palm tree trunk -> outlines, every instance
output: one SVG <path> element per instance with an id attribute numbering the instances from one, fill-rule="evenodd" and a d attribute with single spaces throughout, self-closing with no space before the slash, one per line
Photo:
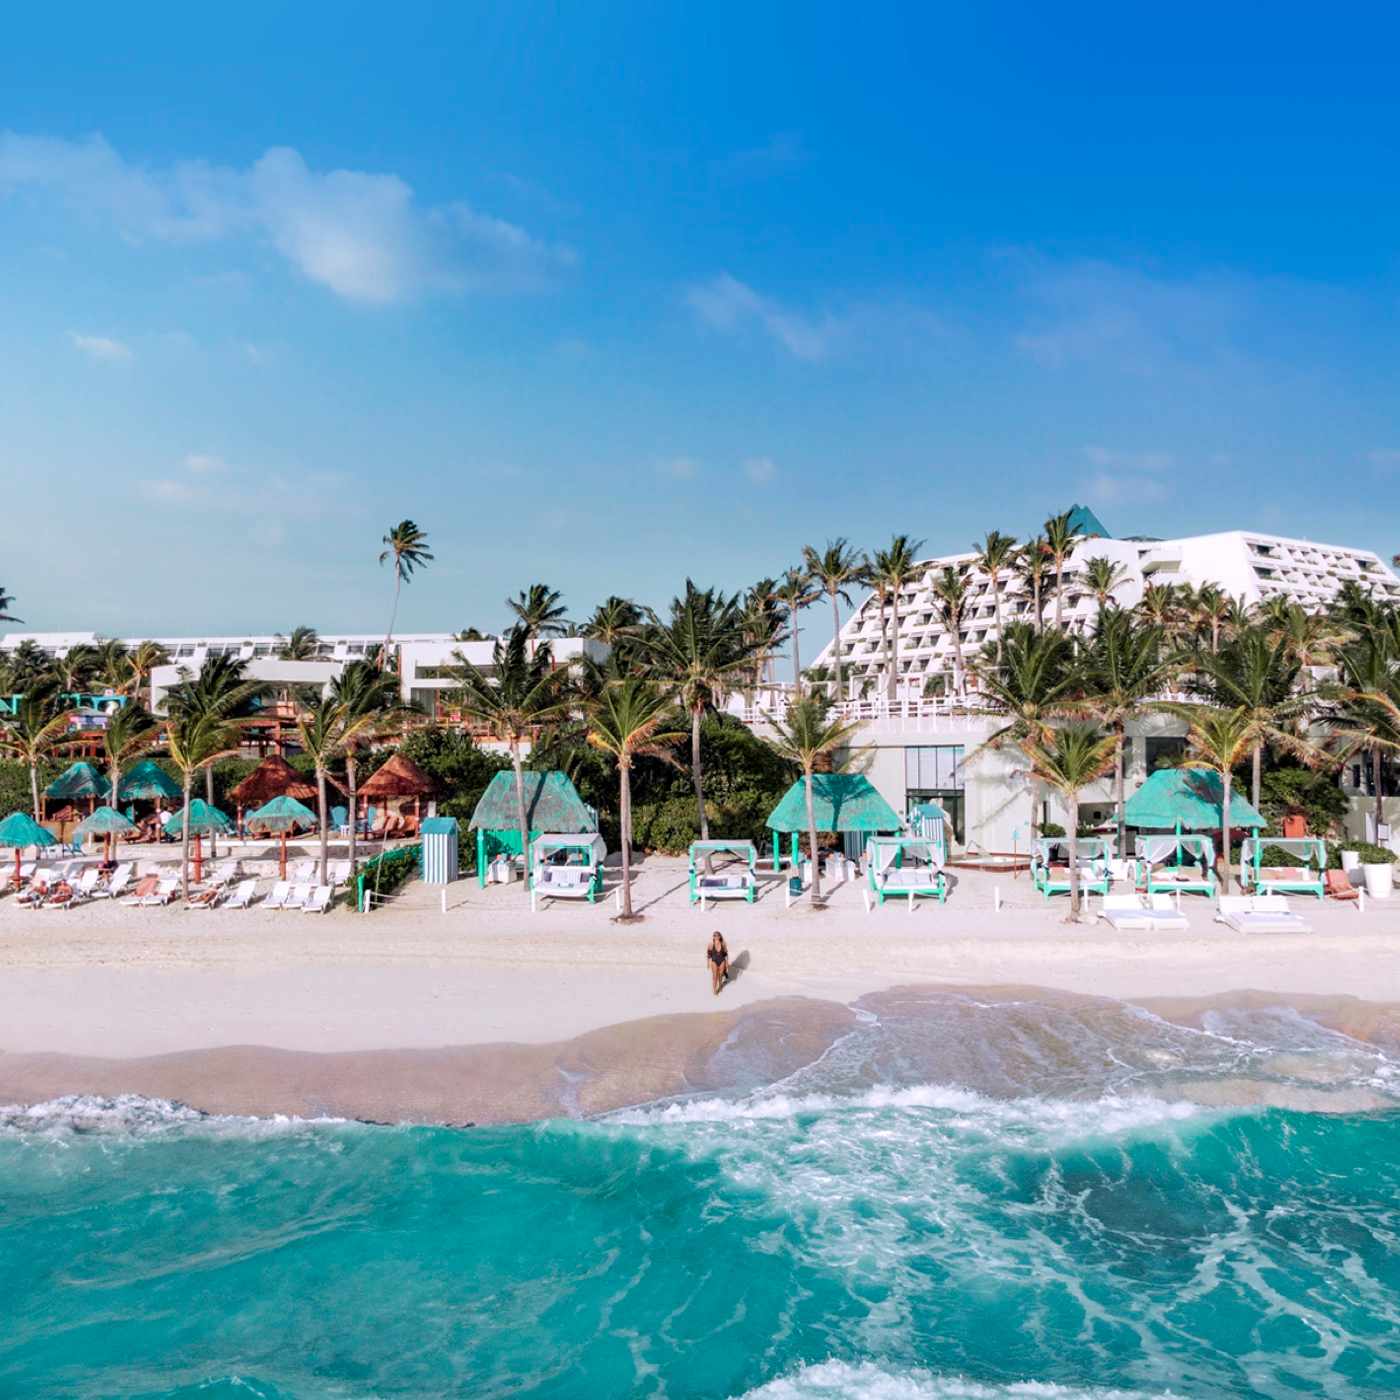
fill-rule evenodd
<path id="1" fill-rule="evenodd" d="M 1078 795 L 1077 791 L 1065 794 L 1070 806 L 1067 824 L 1070 872 L 1070 894 L 1071 918 L 1077 921 L 1080 910 L 1080 897 L 1078 857 Z"/>
<path id="2" fill-rule="evenodd" d="M 797 612 L 794 607 L 792 614 L 793 623 L 792 630 L 792 648 L 795 698 L 800 701 L 802 697 L 802 686 L 799 641 L 799 629 L 797 623 Z"/>
<path id="3" fill-rule="evenodd" d="M 1032 578 L 1033 606 L 1036 632 L 1041 631 L 1043 626 L 1041 595 L 1041 578 L 1038 572 Z"/>
<path id="4" fill-rule="evenodd" d="M 956 679 L 955 692 L 960 694 L 965 692 L 965 681 L 966 673 L 960 634 L 960 618 L 959 624 L 953 631 L 953 643 L 955 663 L 957 674 Z"/>
<path id="5" fill-rule="evenodd" d="M 633 918 L 630 878 L 631 866 L 631 813 L 630 762 L 619 761 L 620 800 L 619 804 L 622 852 L 622 918 L 629 921 Z"/>
<path id="6" fill-rule="evenodd" d="M 1126 859 L 1125 780 L 1125 726 L 1120 723 L 1115 727 L 1116 739 L 1115 766 L 1115 799 L 1117 814 L 1117 855 L 1120 860 Z"/>
<path id="7" fill-rule="evenodd" d="M 205 769 L 206 803 L 211 809 L 214 805 L 214 782 L 213 765 L 209 764 Z M 209 833 L 209 841 L 210 845 L 209 854 L 211 861 L 217 858 L 216 839 L 216 829 L 211 825 Z"/>
<path id="8" fill-rule="evenodd" d="M 34 821 L 39 822 L 41 818 L 40 814 L 41 810 L 38 780 L 38 766 L 37 761 L 33 761 L 29 765 L 30 769 L 31 789 Z"/>
<path id="9" fill-rule="evenodd" d="M 189 857 L 190 835 L 190 812 L 193 772 L 187 770 L 183 776 L 183 805 L 181 838 L 182 844 L 182 897 L 187 903 L 189 896 Z"/>
<path id="10" fill-rule="evenodd" d="M 819 862 L 812 776 L 812 771 L 809 766 L 805 771 L 804 782 L 806 809 L 808 827 L 810 859 L 812 864 L 812 877 L 811 896 L 814 904 L 821 904 L 822 894 Z"/>
<path id="11" fill-rule="evenodd" d="M 836 676 L 836 687 L 834 699 L 838 702 L 844 700 L 844 685 L 840 631 L 841 625 L 839 606 L 837 594 L 833 591 L 831 595 L 834 623 L 834 634 L 833 641 Z"/>
<path id="12" fill-rule="evenodd" d="M 390 622 L 381 654 L 379 668 L 382 673 L 386 669 L 392 635 L 396 622 L 397 609 L 399 605 L 400 592 L 402 580 L 402 574 L 396 557 L 395 562 L 395 582 L 394 599 Z"/>
<path id="13" fill-rule="evenodd" d="M 316 768 L 318 811 L 320 826 L 319 855 L 319 885 L 328 885 L 328 838 L 327 776 L 324 764 L 318 764 Z"/>
<path id="14" fill-rule="evenodd" d="M 892 647 L 887 692 L 891 700 L 896 699 L 898 688 L 899 643 L 899 608 L 898 589 L 891 591 L 891 631 Z"/>
<path id="15" fill-rule="evenodd" d="M 1252 803 L 1257 812 L 1259 807 L 1261 784 L 1261 769 L 1263 742 L 1261 741 L 1255 745 L 1252 753 L 1251 794 Z"/>
<path id="16" fill-rule="evenodd" d="M 997 664 L 1000 665 L 1003 653 L 1001 598 L 1000 587 L 998 577 L 994 574 L 992 584 L 994 603 L 994 620 L 997 631 L 996 652 L 995 652 Z"/>
<path id="17" fill-rule="evenodd" d="M 879 595 L 879 612 L 882 646 L 887 673 L 887 677 L 893 674 L 893 664 L 890 647 L 890 637 L 886 615 L 886 604 L 887 600 L 885 592 L 882 590 Z"/>
<path id="18" fill-rule="evenodd" d="M 704 800 L 701 749 L 701 719 L 702 711 L 700 707 L 691 707 L 691 751 L 693 784 L 697 803 L 698 825 L 701 840 L 709 840 L 708 822 L 705 811 Z"/>
<path id="19" fill-rule="evenodd" d="M 518 811 L 519 831 L 524 862 L 525 882 L 525 891 L 528 898 L 531 887 L 529 833 L 525 802 L 523 778 L 523 762 L 521 757 L 519 739 L 513 737 L 511 741 L 511 750 L 515 779 Z"/>
<path id="20" fill-rule="evenodd" d="M 1062 625 L 1063 559 L 1057 555 L 1056 564 L 1056 587 L 1055 610 L 1055 624 L 1058 630 Z"/>
<path id="21" fill-rule="evenodd" d="M 1222 774 L 1221 858 L 1223 865 L 1221 885 L 1221 894 L 1230 893 L 1231 863 L 1230 830 L 1230 813 L 1232 774 L 1227 768 Z"/>
<path id="22" fill-rule="evenodd" d="M 1382 776 L 1382 752 L 1379 746 L 1372 747 L 1372 773 L 1374 788 L 1376 833 L 1375 838 L 1378 844 L 1380 837 L 1380 828 L 1384 819 Z"/>
<path id="23" fill-rule="evenodd" d="M 349 809 L 349 843 L 348 850 L 350 869 L 350 879 L 353 880 L 356 872 L 358 812 L 357 803 L 357 766 L 353 751 L 347 751 L 346 760 L 347 785 Z"/>

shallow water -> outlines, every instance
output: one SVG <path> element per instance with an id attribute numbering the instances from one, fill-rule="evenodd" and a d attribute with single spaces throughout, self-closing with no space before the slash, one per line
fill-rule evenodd
<path id="1" fill-rule="evenodd" d="M 765 1048 L 741 1027 L 719 1055 L 731 1091 L 620 1112 L 605 1119 L 469 1131 L 206 1117 L 156 1100 L 70 1100 L 0 1114 L 0 1266 L 8 1312 L 0 1343 L 0 1394 L 22 1396 L 555 1396 L 964 1397 L 1392 1395 L 1400 1391 L 1400 1129 L 1393 1064 L 1386 1054 L 1283 1011 L 1223 1013 L 1200 1031 L 1170 1025 L 1133 1008 L 908 993 L 866 1000 L 860 1024 L 814 1064 L 776 1084 L 759 1084 Z"/>

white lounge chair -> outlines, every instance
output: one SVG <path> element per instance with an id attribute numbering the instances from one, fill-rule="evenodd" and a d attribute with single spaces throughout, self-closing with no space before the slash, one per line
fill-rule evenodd
<path id="1" fill-rule="evenodd" d="M 36 866 L 28 884 L 18 895 L 17 902 L 23 905 L 39 905 L 47 895 L 47 891 L 57 882 L 57 872 L 48 866 Z M 41 886 L 45 887 L 43 893 L 39 890 Z"/>
<path id="2" fill-rule="evenodd" d="M 291 883 L 284 881 L 277 881 L 268 895 L 264 899 L 261 907 L 267 909 L 280 909 L 285 907 L 287 899 L 291 891 Z"/>
<path id="3" fill-rule="evenodd" d="M 1308 933 L 1312 931 L 1311 925 L 1290 910 L 1287 899 L 1277 895 L 1247 895 L 1243 896 L 1221 896 L 1215 919 L 1238 931 L 1255 933 L 1288 932 Z"/>
<path id="4" fill-rule="evenodd" d="M 1153 912 L 1138 895 L 1132 894 L 1104 895 L 1098 917 L 1118 930 L 1150 930 L 1154 927 Z"/>
<path id="5" fill-rule="evenodd" d="M 587 898 L 592 890 L 595 876 L 593 869 L 589 867 L 545 865 L 535 875 L 535 891 L 540 897 L 563 898 Z"/>
<path id="6" fill-rule="evenodd" d="M 293 886 L 309 883 L 314 879 L 318 862 L 314 859 L 305 859 L 295 862 L 289 873 L 289 879 Z"/>
<path id="7" fill-rule="evenodd" d="M 347 883 L 350 877 L 350 863 L 347 859 L 328 863 L 328 878 L 333 888 Z"/>
<path id="8" fill-rule="evenodd" d="M 132 864 L 128 862 L 119 864 L 114 871 L 110 880 L 106 886 L 98 886 L 93 889 L 92 898 L 118 898 L 125 894 L 130 882 L 133 870 Z"/>
<path id="9" fill-rule="evenodd" d="M 282 907 L 289 910 L 302 910 L 311 897 L 313 886 L 309 883 L 299 883 L 293 885 Z"/>
<path id="10" fill-rule="evenodd" d="M 324 913 L 329 909 L 334 893 L 332 886 L 328 885 L 318 885 L 313 888 L 309 898 L 301 908 L 302 913 Z"/>
<path id="11" fill-rule="evenodd" d="M 258 881 L 254 878 L 244 880 L 237 885 L 221 906 L 224 910 L 233 909 L 246 909 L 251 905 Z"/>
<path id="12" fill-rule="evenodd" d="M 174 877 L 162 878 L 157 889 L 154 893 L 142 897 L 137 903 L 142 906 L 162 906 L 167 905 L 178 896 L 180 888 L 180 880 Z"/>

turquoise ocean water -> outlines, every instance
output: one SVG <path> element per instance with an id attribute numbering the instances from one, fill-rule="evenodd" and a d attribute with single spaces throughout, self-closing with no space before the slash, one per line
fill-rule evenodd
<path id="1" fill-rule="evenodd" d="M 578 1121 L 471 1130 L 205 1117 L 162 1101 L 73 1099 L 0 1113 L 0 1395 L 76 1397 L 627 1396 L 875 1397 L 1400 1395 L 1400 1123 L 1387 1056 L 1284 1013 L 1254 1013 L 1188 1033 L 1123 1007 L 1112 1015 L 937 1000 L 884 1005 L 817 1064 L 778 1085 L 741 1085 L 732 1092 Z M 967 1083 L 929 1080 L 934 1061 Z"/>

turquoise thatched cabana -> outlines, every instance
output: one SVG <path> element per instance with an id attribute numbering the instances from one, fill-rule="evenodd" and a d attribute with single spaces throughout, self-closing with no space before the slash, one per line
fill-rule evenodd
<path id="1" fill-rule="evenodd" d="M 896 834 L 904 828 L 901 819 L 865 776 L 858 774 L 819 773 L 812 778 L 816 830 L 825 833 L 859 832 L 869 836 L 877 833 Z M 800 861 L 799 837 L 808 828 L 804 779 L 799 777 L 768 816 L 766 824 L 773 832 L 773 860 L 775 869 L 781 869 L 781 835 L 788 832 L 791 837 L 791 862 L 795 867 Z"/>
<path id="2" fill-rule="evenodd" d="M 146 759 L 137 763 L 121 775 L 118 786 L 117 801 L 144 800 L 173 800 L 183 796 L 179 783 L 154 760 Z"/>
<path id="3" fill-rule="evenodd" d="M 44 799 L 70 801 L 78 799 L 90 799 L 97 803 L 106 799 L 110 791 L 110 781 L 89 762 L 80 761 L 74 763 L 44 789 Z"/>
<path id="4" fill-rule="evenodd" d="M 1218 773 L 1208 769 L 1176 768 L 1158 770 L 1150 775 L 1139 790 L 1130 797 L 1125 805 L 1125 825 L 1147 830 L 1182 831 L 1218 831 L 1222 825 L 1223 783 Z M 1249 801 L 1236 791 L 1231 791 L 1229 824 L 1232 828 L 1263 829 L 1267 823 Z"/>
<path id="5" fill-rule="evenodd" d="M 577 834 L 597 832 L 597 815 L 582 801 L 569 777 L 560 770 L 544 772 L 527 771 L 523 775 L 525 810 L 530 841 L 543 834 Z M 477 870 L 479 886 L 485 886 L 488 863 L 499 854 L 522 855 L 519 828 L 519 815 L 515 776 L 512 770 L 504 770 L 494 775 L 475 807 L 468 827 L 477 832 Z"/>

